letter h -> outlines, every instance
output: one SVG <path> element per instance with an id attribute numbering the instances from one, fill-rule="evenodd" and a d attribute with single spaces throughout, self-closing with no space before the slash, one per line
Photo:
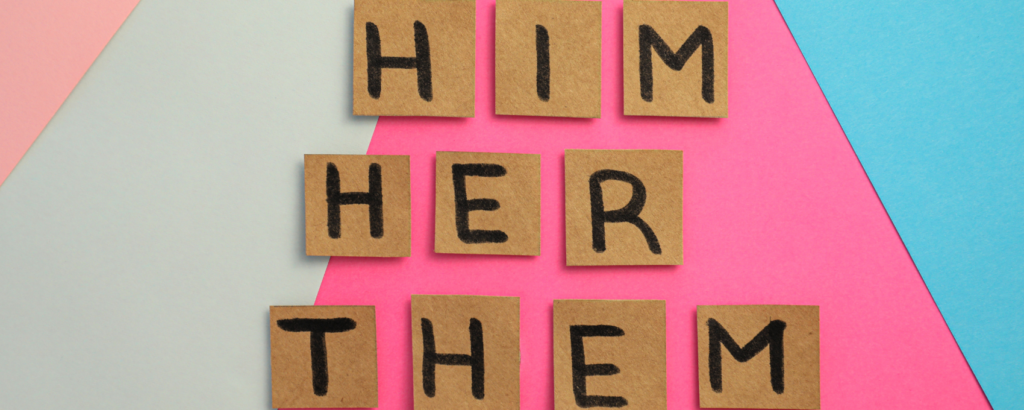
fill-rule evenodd
<path id="1" fill-rule="evenodd" d="M 484 348 L 481 321 L 471 317 L 469 329 L 470 333 L 471 354 L 438 354 L 436 351 L 433 327 L 430 320 L 422 317 L 421 324 L 423 343 L 422 376 L 424 393 L 429 397 L 434 397 L 436 393 L 435 370 L 436 365 L 452 365 L 471 366 L 472 395 L 480 401 L 484 398 Z"/>
<path id="2" fill-rule="evenodd" d="M 417 69 L 417 82 L 419 97 L 428 102 L 432 100 L 432 81 L 429 38 L 425 26 L 419 21 L 414 21 L 414 29 L 415 57 L 393 57 L 381 55 L 381 41 L 379 31 L 376 25 L 370 21 L 366 23 L 367 66 L 368 82 L 368 91 L 372 98 L 379 99 L 381 92 L 382 68 Z"/>
<path id="3" fill-rule="evenodd" d="M 334 163 L 327 163 L 326 185 L 328 209 L 328 233 L 331 238 L 341 238 L 341 224 L 340 209 L 341 205 L 360 204 L 365 204 L 369 206 L 369 221 L 371 237 L 380 239 L 383 235 L 383 206 L 381 175 L 381 168 L 379 164 L 373 162 L 369 168 L 369 192 L 340 192 L 340 177 L 338 169 Z"/>

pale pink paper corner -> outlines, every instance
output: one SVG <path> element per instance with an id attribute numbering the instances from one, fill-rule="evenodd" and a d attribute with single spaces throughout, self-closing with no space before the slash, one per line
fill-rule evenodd
<path id="1" fill-rule="evenodd" d="M 0 186 L 5 180 L 136 5 L 139 0 L 32 0 L 28 1 L 5 1 L 0 12 L 0 55 L 4 56 L 0 69 L 0 114 Z"/>

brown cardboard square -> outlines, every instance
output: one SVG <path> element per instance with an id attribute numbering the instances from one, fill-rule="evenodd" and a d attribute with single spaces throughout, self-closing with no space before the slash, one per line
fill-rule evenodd
<path id="1" fill-rule="evenodd" d="M 624 111 L 626 115 L 691 117 L 717 117 L 728 117 L 728 2 L 668 1 L 642 1 L 624 0 L 623 16 Z M 647 55 L 650 57 L 650 70 L 644 69 Z M 667 57 L 672 64 L 681 66 L 670 67 L 663 57 Z"/>
<path id="2" fill-rule="evenodd" d="M 306 253 L 311 256 L 345 256 L 410 257 L 410 181 L 408 156 L 330 155 L 305 155 Z M 332 204 L 328 202 L 328 190 L 335 193 Z M 378 193 L 381 201 L 377 207 Z M 376 182 L 379 178 L 379 192 Z"/>
<path id="3" fill-rule="evenodd" d="M 475 77 L 475 0 L 356 0 L 354 8 L 353 75 L 353 114 L 361 115 L 474 117 Z"/>
<path id="4" fill-rule="evenodd" d="M 682 151 L 636 150 L 566 150 L 565 155 L 566 265 L 678 265 L 683 263 L 682 221 L 683 161 Z M 634 205 L 643 204 L 638 214 L 639 222 L 622 216 L 636 215 Z M 593 213 L 602 209 L 607 213 L 599 215 Z M 645 196 L 639 196 L 641 185 Z M 603 224 L 595 216 L 606 219 Z M 639 181 L 625 182 L 633 178 Z"/>
<path id="5" fill-rule="evenodd" d="M 535 154 L 480 153 L 465 152 L 437 152 L 436 162 L 435 253 L 526 255 L 540 255 L 540 156 Z M 497 204 L 497 209 L 490 208 Z"/>
<path id="6" fill-rule="evenodd" d="M 705 408 L 820 409 L 819 368 L 819 306 L 759 305 L 734 305 L 730 306 L 697 306 L 698 367 L 700 407 Z M 717 343 L 712 344 L 712 333 Z"/>
<path id="7" fill-rule="evenodd" d="M 519 382 L 520 378 L 519 297 L 462 296 L 458 295 L 413 295 L 411 303 L 414 408 L 418 410 L 481 409 L 518 409 L 520 401 Z M 433 352 L 436 356 L 429 355 L 431 335 L 433 336 Z M 428 355 L 437 360 L 425 360 Z M 434 363 L 431 373 L 429 363 Z M 431 384 L 430 374 L 434 376 Z"/>
<path id="8" fill-rule="evenodd" d="M 272 381 L 272 407 L 277 408 L 353 408 L 378 407 L 375 307 L 371 306 L 271 306 L 270 311 L 271 359 Z"/>
<path id="9" fill-rule="evenodd" d="M 665 302 L 660 300 L 554 300 L 553 314 L 555 410 L 566 410 L 584 407 L 618 407 L 655 410 L 666 409 L 666 317 Z"/>
<path id="10" fill-rule="evenodd" d="M 500 115 L 520 115 L 599 118 L 601 109 L 601 1 L 498 0 L 496 6 L 495 49 L 495 112 Z"/>

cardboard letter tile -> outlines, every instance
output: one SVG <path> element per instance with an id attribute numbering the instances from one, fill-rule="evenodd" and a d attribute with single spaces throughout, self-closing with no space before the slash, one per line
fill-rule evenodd
<path id="1" fill-rule="evenodd" d="M 375 311 L 374 306 L 271 306 L 270 311 L 272 394 L 272 407 L 277 408 L 354 408 L 377 407 L 378 401 Z"/>
<path id="2" fill-rule="evenodd" d="M 495 114 L 600 118 L 601 102 L 601 1 L 556 1 L 498 0 L 496 5 L 495 52 Z"/>
<path id="3" fill-rule="evenodd" d="M 356 0 L 354 8 L 353 73 L 353 111 L 355 115 L 474 117 L 475 75 L 475 0 Z"/>
<path id="4" fill-rule="evenodd" d="M 520 374 L 519 297 L 460 296 L 456 295 L 413 295 L 411 303 L 414 410 L 481 409 L 496 410 L 520 408 L 519 381 Z"/>
<path id="5" fill-rule="evenodd" d="M 332 155 L 305 155 L 305 203 L 306 225 L 306 254 L 312 256 L 410 257 L 410 181 L 408 156 Z"/>
<path id="6" fill-rule="evenodd" d="M 759 305 L 729 305 L 723 306 L 697 306 L 698 377 L 700 407 L 705 408 L 820 409 L 819 368 L 819 306 Z"/>
<path id="7" fill-rule="evenodd" d="M 641 1 L 625 0 L 623 11 L 624 110 L 626 115 L 693 117 L 717 117 L 728 117 L 728 2 L 666 1 Z"/>
<path id="8" fill-rule="evenodd" d="M 436 162 L 435 253 L 526 255 L 540 255 L 540 156 L 531 154 L 480 153 L 460 152 L 437 152 Z"/>
<path id="9" fill-rule="evenodd" d="M 655 150 L 566 150 L 565 155 L 566 265 L 679 265 L 683 263 L 682 227 L 683 151 Z"/>
<path id="10" fill-rule="evenodd" d="M 590 407 L 665 410 L 667 405 L 666 366 L 666 319 L 665 300 L 555 300 L 553 310 L 553 334 L 555 410 L 567 410 Z"/>

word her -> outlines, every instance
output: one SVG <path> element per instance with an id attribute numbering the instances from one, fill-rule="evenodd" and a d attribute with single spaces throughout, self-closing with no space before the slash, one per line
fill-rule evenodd
<path id="1" fill-rule="evenodd" d="M 565 154 L 566 264 L 573 265 L 682 265 L 682 152 L 649 150 L 567 150 Z M 540 255 L 540 156 L 528 154 L 438 152 L 436 162 L 434 251 L 438 253 L 517 255 Z M 409 256 L 411 222 L 409 156 L 305 155 L 306 250 L 308 255 L 333 256 Z M 625 203 L 619 207 L 605 205 Z"/>
<path id="2" fill-rule="evenodd" d="M 475 113 L 475 36 L 476 1 L 459 0 L 355 0 L 353 114 L 362 115 L 473 117 Z M 602 2 L 596 1 L 563 1 L 497 0 L 495 15 L 495 114 L 595 118 L 601 115 Z M 625 1 L 622 9 L 625 115 L 703 117 L 727 117 L 728 5 L 724 2 L 658 1 Z M 662 63 L 655 65 L 655 54 Z"/>
<path id="3" fill-rule="evenodd" d="M 818 306 L 755 305 L 751 306 L 697 306 L 698 384 L 701 407 L 815 409 L 820 408 Z M 659 300 L 554 300 L 553 313 L 554 409 L 559 410 L 586 408 L 667 409 L 666 303 Z M 518 409 L 520 405 L 519 297 L 413 295 L 411 303 L 411 332 L 414 409 L 421 410 L 461 408 Z M 271 307 L 271 346 L 274 407 L 377 407 L 375 318 L 373 306 L 308 306 L 304 307 Z"/>

